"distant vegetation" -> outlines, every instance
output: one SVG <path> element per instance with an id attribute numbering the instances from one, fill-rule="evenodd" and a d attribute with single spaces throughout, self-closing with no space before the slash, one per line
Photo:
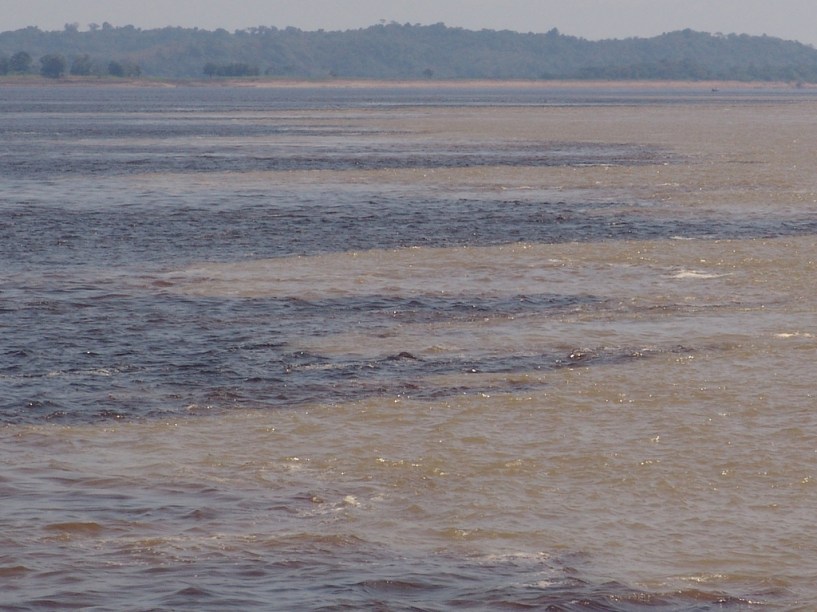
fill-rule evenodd
<path id="1" fill-rule="evenodd" d="M 428 26 L 390 23 L 357 30 L 308 32 L 293 28 L 258 27 L 233 32 L 171 27 L 146 31 L 132 26 L 89 25 L 87 32 L 70 23 L 61 31 L 46 32 L 34 27 L 0 33 L 0 75 L 38 73 L 55 79 L 65 75 L 169 78 L 276 77 L 299 78 L 434 79 L 589 79 L 716 80 L 817 82 L 817 50 L 808 45 L 766 36 L 708 34 L 685 29 L 652 38 L 593 41 L 561 34 L 557 29 L 541 34 L 486 30 L 472 31 L 440 24 Z"/>

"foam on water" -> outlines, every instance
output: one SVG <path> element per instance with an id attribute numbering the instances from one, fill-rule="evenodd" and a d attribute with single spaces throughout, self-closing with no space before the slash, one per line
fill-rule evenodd
<path id="1" fill-rule="evenodd" d="M 725 275 L 721 274 L 701 271 L 697 270 L 681 270 L 672 275 L 673 278 L 682 279 L 708 279 L 719 278 Z"/>

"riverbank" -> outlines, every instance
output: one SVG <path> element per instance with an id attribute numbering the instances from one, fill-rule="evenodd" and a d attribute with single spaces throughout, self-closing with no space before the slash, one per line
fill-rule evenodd
<path id="1" fill-rule="evenodd" d="M 9 75 L 0 77 L 0 86 L 60 86 L 83 87 L 235 87 L 258 88 L 348 88 L 352 89 L 387 88 L 412 88 L 459 89 L 468 88 L 597 89 L 673 89 L 684 90 L 719 89 L 763 90 L 817 89 L 817 84 L 805 83 L 754 81 L 684 81 L 649 80 L 506 80 L 502 79 L 422 80 L 319 79 L 284 79 L 263 77 L 253 78 L 201 79 L 162 79 L 66 76 L 58 79 L 47 78 L 36 75 Z"/>

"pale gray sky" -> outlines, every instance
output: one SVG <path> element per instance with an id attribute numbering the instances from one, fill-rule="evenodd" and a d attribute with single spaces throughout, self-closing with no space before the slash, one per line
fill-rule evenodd
<path id="1" fill-rule="evenodd" d="M 382 20 L 426 24 L 442 22 L 448 25 L 470 29 L 507 29 L 525 32 L 544 32 L 556 27 L 563 33 L 591 39 L 649 36 L 686 28 L 709 32 L 761 34 L 796 40 L 817 46 L 817 0 L 0 0 L 0 32 L 34 25 L 46 30 L 62 29 L 65 23 L 79 23 L 84 30 L 91 21 L 100 24 L 106 21 L 116 26 L 131 25 L 143 28 L 171 26 L 236 29 L 260 25 L 281 27 L 292 26 L 307 30 L 341 30 L 366 27 Z"/>

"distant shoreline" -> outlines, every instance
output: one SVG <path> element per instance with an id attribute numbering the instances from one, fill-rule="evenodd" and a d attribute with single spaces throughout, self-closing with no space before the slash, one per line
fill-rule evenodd
<path id="1" fill-rule="evenodd" d="M 668 80 L 534 80 L 512 79 L 448 79 L 444 80 L 333 79 L 223 78 L 205 79 L 172 79 L 81 77 L 68 76 L 56 79 L 30 75 L 26 76 L 0 76 L 0 88 L 8 86 L 23 87 L 64 86 L 68 87 L 159 88 L 210 87 L 216 88 L 237 87 L 262 89 L 271 88 L 293 89 L 302 88 L 364 89 L 379 88 L 428 88 L 451 89 L 475 88 L 484 89 L 496 88 L 561 89 L 597 89 L 601 88 L 627 90 L 636 89 L 721 90 L 770 90 L 817 89 L 817 84 L 761 81 L 690 81 Z"/>

